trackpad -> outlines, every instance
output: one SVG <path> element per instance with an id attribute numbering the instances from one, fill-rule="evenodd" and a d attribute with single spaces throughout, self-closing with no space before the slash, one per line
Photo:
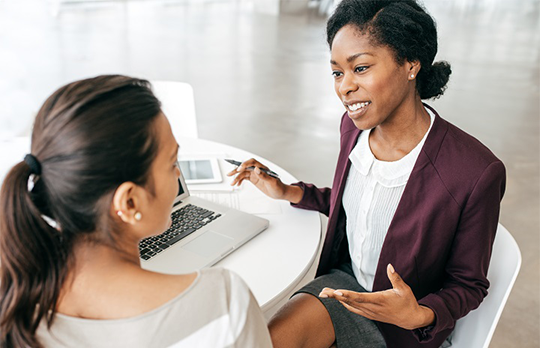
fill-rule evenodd
<path id="1" fill-rule="evenodd" d="M 233 239 L 229 237 L 225 236 L 209 230 L 204 233 L 192 241 L 182 247 L 183 248 L 190 251 L 200 255 L 204 257 L 214 257 L 219 256 L 233 248 Z"/>

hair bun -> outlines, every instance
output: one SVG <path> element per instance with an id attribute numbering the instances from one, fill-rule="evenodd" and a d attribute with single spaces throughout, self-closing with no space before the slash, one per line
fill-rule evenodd
<path id="1" fill-rule="evenodd" d="M 422 67 L 418 76 L 418 89 L 421 99 L 437 98 L 443 95 L 446 89 L 449 78 L 452 72 L 450 64 L 445 61 L 439 61 L 427 68 Z"/>

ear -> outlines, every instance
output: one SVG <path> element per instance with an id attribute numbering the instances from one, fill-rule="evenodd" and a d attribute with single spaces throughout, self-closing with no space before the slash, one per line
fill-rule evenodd
<path id="1" fill-rule="evenodd" d="M 421 65 L 419 61 L 414 61 L 410 62 L 410 61 L 406 63 L 406 64 L 408 68 L 408 80 L 414 80 L 419 72 L 421 68 Z"/>
<path id="2" fill-rule="evenodd" d="M 133 225 L 138 222 L 135 217 L 135 215 L 139 210 L 140 200 L 138 196 L 139 187 L 132 182 L 124 182 L 117 188 L 113 196 L 112 203 L 112 213 L 118 218 L 125 223 Z"/>

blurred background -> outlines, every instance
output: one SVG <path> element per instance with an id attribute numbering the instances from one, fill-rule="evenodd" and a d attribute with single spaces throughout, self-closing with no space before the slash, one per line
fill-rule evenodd
<path id="1" fill-rule="evenodd" d="M 301 180 L 324 186 L 331 184 L 339 146 L 339 120 L 344 110 L 334 93 L 329 61 L 329 51 L 325 41 L 325 23 L 333 2 L 326 0 L 158 0 L 91 1 L 0 0 L 0 139 L 29 134 L 34 116 L 46 97 L 63 84 L 79 79 L 100 74 L 125 74 L 153 80 L 169 80 L 189 82 L 194 90 L 199 137 L 242 148 L 275 162 Z M 424 0 L 425 6 L 437 21 L 439 33 L 439 52 L 436 59 L 450 61 L 453 71 L 448 89 L 441 99 L 427 102 L 436 108 L 441 116 L 473 135 L 489 147 L 506 165 L 508 178 L 506 194 L 502 203 L 501 222 L 514 236 L 522 251 L 523 265 L 490 347 L 540 347 L 540 91 L 540 6 L 538 0 Z"/>

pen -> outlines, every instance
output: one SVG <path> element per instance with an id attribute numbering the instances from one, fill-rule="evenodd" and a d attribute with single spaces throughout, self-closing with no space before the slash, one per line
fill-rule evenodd
<path id="1" fill-rule="evenodd" d="M 260 170 L 270 176 L 275 178 L 279 178 L 279 175 L 273 171 L 261 168 L 259 168 Z M 230 159 L 225 159 L 225 161 L 234 165 L 239 166 L 243 163 L 242 162 Z M 247 167 L 246 170 L 252 170 L 256 167 L 253 166 L 249 166 L 251 167 Z"/>

